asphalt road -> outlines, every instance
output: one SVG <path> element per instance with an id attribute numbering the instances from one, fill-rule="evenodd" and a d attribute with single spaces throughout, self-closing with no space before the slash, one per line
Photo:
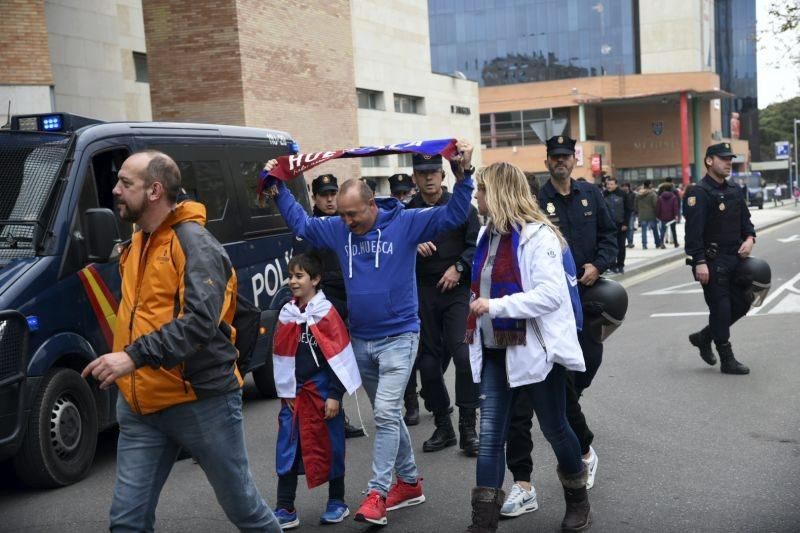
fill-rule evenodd
<path id="1" fill-rule="evenodd" d="M 796 220 L 762 233 L 753 254 L 770 262 L 774 278 L 771 299 L 752 316 L 748 316 L 733 328 L 732 342 L 738 357 L 752 368 L 750 376 L 725 376 L 703 363 L 686 338 L 705 321 L 703 299 L 687 268 L 673 263 L 628 280 L 631 306 L 624 325 L 606 342 L 605 360 L 593 385 L 586 393 L 583 406 L 596 437 L 595 446 L 600 460 L 596 483 L 590 494 L 594 518 L 593 531 L 743 531 L 776 532 L 800 531 L 800 386 L 800 351 L 797 346 L 800 310 L 800 221 Z M 5 470 L 0 481 L 0 531 L 76 532 L 105 530 L 114 478 L 114 434 L 106 434 L 101 440 L 96 463 L 89 478 L 73 486 L 51 491 L 31 491 L 19 488 Z M 475 460 L 458 455 L 455 448 L 433 454 L 421 452 L 422 443 L 434 431 L 431 415 L 424 415 L 420 425 L 412 429 L 418 463 L 423 476 L 427 501 L 423 505 L 390 513 L 388 531 L 463 531 L 470 519 L 469 491 L 474 483 Z M 199 532 L 232 531 L 199 467 L 190 461 L 177 462 L 160 498 L 157 528 L 162 531 Z M 262 492 L 271 504 L 275 501 L 274 445 L 278 402 L 260 399 L 251 384 L 247 387 L 245 413 L 251 467 Z M 557 531 L 564 507 L 552 452 L 536 428 L 534 482 L 539 494 L 540 510 L 500 524 L 500 532 Z M 370 473 L 372 438 L 348 439 L 347 500 L 355 511 Z M 328 495 L 324 486 L 310 493 L 301 481 L 297 502 L 303 531 L 362 531 L 370 529 L 349 519 L 337 526 L 318 526 L 317 522 Z M 372 428 L 371 411 L 363 393 L 359 395 L 367 428 Z M 351 418 L 358 418 L 352 398 L 345 403 Z"/>

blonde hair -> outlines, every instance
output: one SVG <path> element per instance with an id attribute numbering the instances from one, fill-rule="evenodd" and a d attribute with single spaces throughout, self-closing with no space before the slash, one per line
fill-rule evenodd
<path id="1" fill-rule="evenodd" d="M 485 189 L 486 200 L 488 215 L 495 230 L 502 234 L 510 232 L 512 228 L 521 232 L 524 225 L 530 222 L 539 223 L 547 226 L 555 233 L 562 245 L 566 247 L 566 242 L 558 228 L 542 213 L 535 198 L 532 194 L 526 177 L 523 171 L 515 165 L 504 162 L 498 162 L 490 165 L 480 170 L 477 175 L 477 185 Z"/>

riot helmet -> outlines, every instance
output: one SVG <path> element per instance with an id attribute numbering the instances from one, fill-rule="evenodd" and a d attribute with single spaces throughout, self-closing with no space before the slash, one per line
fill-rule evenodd
<path id="1" fill-rule="evenodd" d="M 762 305 L 768 294 L 771 287 L 771 269 L 769 265 L 766 261 L 753 257 L 743 259 L 736 271 L 736 280 L 738 284 L 746 288 L 752 297 L 752 306 L 757 307 Z"/>
<path id="2" fill-rule="evenodd" d="M 584 287 L 581 296 L 582 306 L 584 314 L 584 328 L 588 328 L 588 332 L 596 342 L 602 342 L 607 338 L 620 326 L 624 319 L 628 308 L 628 294 L 622 285 L 615 281 L 601 277 L 591 286 Z"/>

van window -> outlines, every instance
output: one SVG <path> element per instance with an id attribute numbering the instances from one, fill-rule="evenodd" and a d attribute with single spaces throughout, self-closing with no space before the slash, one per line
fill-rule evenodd
<path id="1" fill-rule="evenodd" d="M 111 209 L 117 217 L 117 222 L 121 238 L 123 242 L 131 238 L 133 228 L 133 224 L 121 219 L 116 208 L 112 190 L 116 185 L 118 171 L 131 152 L 127 147 L 111 149 L 92 155 L 91 170 L 96 192 L 94 197 L 95 205 L 85 205 L 79 206 L 81 215 L 88 207 L 98 207 Z"/>
<path id="2" fill-rule="evenodd" d="M 222 163 L 217 160 L 196 160 L 194 161 L 177 161 L 181 174 L 181 180 L 182 186 L 189 197 L 204 204 L 206 208 L 207 221 L 223 220 L 228 203 L 228 195 L 223 177 Z"/>

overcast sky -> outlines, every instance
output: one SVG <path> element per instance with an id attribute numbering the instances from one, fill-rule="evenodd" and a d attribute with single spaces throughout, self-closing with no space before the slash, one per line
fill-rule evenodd
<path id="1" fill-rule="evenodd" d="M 757 53 L 758 73 L 758 107 L 762 109 L 773 103 L 787 100 L 800 95 L 800 66 L 787 60 L 788 49 L 793 48 L 793 55 L 800 58 L 800 30 L 792 35 L 775 36 L 773 31 L 777 25 L 768 12 L 773 0 L 756 0 L 757 18 L 757 31 L 759 36 Z"/>

